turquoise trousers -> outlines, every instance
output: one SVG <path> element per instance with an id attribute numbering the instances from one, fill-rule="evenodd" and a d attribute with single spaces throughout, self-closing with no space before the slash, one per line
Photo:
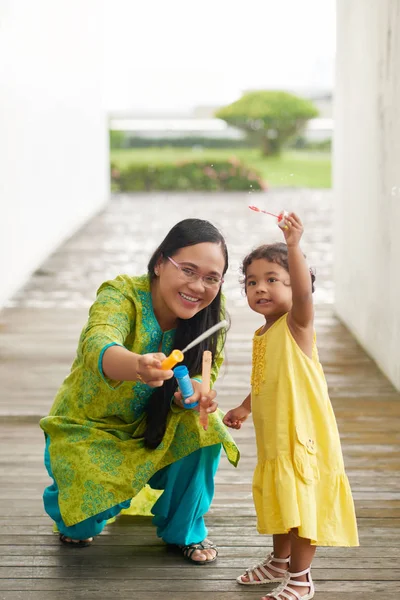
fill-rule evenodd
<path id="1" fill-rule="evenodd" d="M 153 518 L 153 523 L 157 528 L 157 535 L 168 544 L 186 545 L 203 541 L 207 536 L 207 530 L 204 520 L 204 516 L 208 511 L 214 495 L 214 477 L 219 464 L 221 449 L 221 444 L 215 444 L 198 450 L 155 473 L 148 483 L 153 489 L 164 490 L 162 494 L 152 508 Z M 51 470 L 49 451 L 50 438 L 47 438 L 45 453 L 45 465 L 50 476 L 53 480 L 53 484 L 46 488 L 43 495 L 44 508 L 47 513 L 56 524 L 60 533 L 73 539 L 82 540 L 99 535 L 105 526 L 108 520 L 118 515 L 122 509 L 128 508 L 130 504 L 130 499 L 87 519 L 69 527 L 64 524 L 59 507 L 58 496 L 59 492 Z"/>

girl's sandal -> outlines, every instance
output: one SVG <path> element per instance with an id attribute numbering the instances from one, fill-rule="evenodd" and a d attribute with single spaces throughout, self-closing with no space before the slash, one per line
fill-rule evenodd
<path id="1" fill-rule="evenodd" d="M 70 540 L 72 539 L 62 534 L 60 534 L 59 538 L 62 543 L 68 546 L 73 547 L 81 548 L 83 547 L 87 547 L 91 545 L 91 542 L 87 541 L 81 540 L 75 542 Z"/>
<path id="2" fill-rule="evenodd" d="M 284 581 L 274 590 L 262 598 L 262 600 L 268 600 L 271 598 L 278 600 L 310 600 L 314 597 L 315 591 L 313 582 L 311 577 L 310 568 L 309 568 L 299 573 L 293 573 L 287 572 L 287 575 Z M 309 587 L 309 592 L 302 596 L 292 586 Z M 293 580 L 292 577 L 299 577 L 308 574 L 307 582 Z"/>
<path id="3" fill-rule="evenodd" d="M 210 540 L 206 539 L 202 542 L 185 545 L 178 545 L 178 547 L 182 552 L 184 557 L 192 562 L 193 564 L 200 565 L 208 564 L 213 562 L 217 559 L 218 553 L 217 548 Z M 215 550 L 216 554 L 214 558 L 202 561 L 197 560 L 193 559 L 193 553 L 198 550 Z"/>
<path id="4" fill-rule="evenodd" d="M 272 562 L 280 564 L 287 564 L 290 562 L 290 558 L 282 559 L 275 558 L 273 553 L 270 553 L 264 561 L 246 570 L 241 576 L 237 577 L 237 583 L 244 585 L 257 585 L 278 582 L 283 582 L 285 579 L 287 574 L 287 570 L 281 569 L 275 566 Z M 247 577 L 249 581 L 243 581 L 242 577 Z M 269 570 L 273 571 L 272 575 Z"/>

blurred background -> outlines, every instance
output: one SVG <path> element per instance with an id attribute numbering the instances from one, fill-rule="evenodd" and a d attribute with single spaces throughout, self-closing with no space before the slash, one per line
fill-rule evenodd
<path id="1" fill-rule="evenodd" d="M 251 0 L 243 11 L 234 9 L 226 2 L 205 2 L 201 10 L 192 12 L 184 2 L 175 1 L 170 5 L 150 5 L 137 11 L 128 2 L 120 1 L 107 7 L 107 23 L 109 27 L 106 56 L 106 101 L 109 114 L 113 187 L 127 191 L 143 188 L 212 189 L 243 189 L 254 180 L 253 186 L 330 188 L 330 153 L 333 129 L 332 115 L 335 41 L 335 13 L 333 0 L 323 2 L 309 0 L 300 4 L 294 1 L 257 3 Z M 246 176 L 233 178 L 225 162 L 235 156 L 247 172 Z M 139 167 L 151 163 L 158 171 L 146 179 Z M 167 167 L 183 161 L 193 162 L 191 168 L 176 168 L 174 173 Z M 203 163 L 214 164 L 214 174 L 210 169 L 200 178 Z M 277 90 L 283 90 L 288 96 L 277 96 Z M 242 98 L 242 104 L 225 109 Z"/>

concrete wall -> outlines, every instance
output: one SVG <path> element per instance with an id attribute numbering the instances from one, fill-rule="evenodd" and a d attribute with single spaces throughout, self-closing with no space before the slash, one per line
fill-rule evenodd
<path id="1" fill-rule="evenodd" d="M 72 0 L 59 2 L 52 0 L 0 0 L 0 307 L 15 292 L 48 254 L 105 204 L 108 194 L 107 122 L 102 104 L 103 40 L 103 24 L 102 3 L 95 0 Z"/>
<path id="2" fill-rule="evenodd" d="M 335 277 L 337 314 L 396 386 L 400 390 L 400 97 L 400 0 L 337 0 L 337 54 L 335 108 L 334 166 L 335 216 Z"/>

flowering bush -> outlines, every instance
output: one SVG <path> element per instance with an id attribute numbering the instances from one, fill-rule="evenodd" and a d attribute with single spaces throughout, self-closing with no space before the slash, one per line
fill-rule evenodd
<path id="1" fill-rule="evenodd" d="M 111 168 L 111 174 L 112 190 L 126 192 L 145 191 L 237 191 L 266 190 L 266 185 L 256 171 L 242 163 L 235 157 L 229 160 L 209 162 L 201 161 L 194 161 L 182 162 L 174 164 L 170 163 L 151 165 L 138 164 L 134 163 L 122 169 Z"/>

